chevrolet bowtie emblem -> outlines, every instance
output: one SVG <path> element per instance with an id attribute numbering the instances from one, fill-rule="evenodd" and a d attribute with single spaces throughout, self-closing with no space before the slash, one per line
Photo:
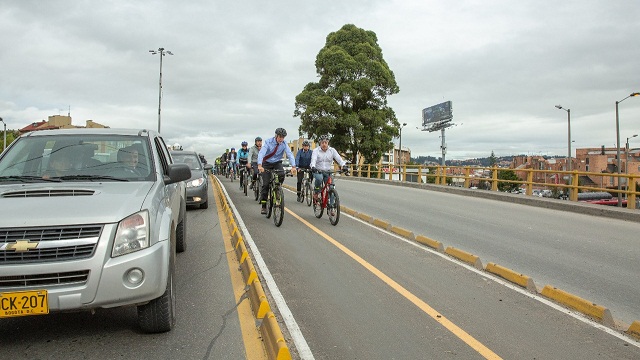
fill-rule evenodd
<path id="1" fill-rule="evenodd" d="M 25 252 L 34 249 L 38 246 L 38 242 L 31 242 L 28 240 L 19 240 L 15 242 L 15 243 L 7 245 L 6 249 L 7 251 L 12 250 L 16 252 Z"/>

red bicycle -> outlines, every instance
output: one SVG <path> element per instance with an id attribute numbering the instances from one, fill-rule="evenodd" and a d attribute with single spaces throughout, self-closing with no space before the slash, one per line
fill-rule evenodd
<path id="1" fill-rule="evenodd" d="M 329 218 L 331 224 L 335 226 L 339 222 L 340 214 L 340 201 L 339 196 L 334 184 L 332 175 L 335 173 L 342 173 L 342 171 L 322 171 L 316 170 L 317 173 L 328 174 L 329 176 L 327 181 L 323 183 L 320 193 L 320 196 L 317 200 L 314 195 L 313 202 L 313 207 L 314 213 L 317 218 L 321 218 L 325 208 L 327 211 L 327 215 Z"/>

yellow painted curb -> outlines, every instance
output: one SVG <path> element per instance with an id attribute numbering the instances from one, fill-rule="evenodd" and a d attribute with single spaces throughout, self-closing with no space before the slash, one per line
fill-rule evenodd
<path id="1" fill-rule="evenodd" d="M 485 270 L 489 272 L 499 276 L 528 290 L 533 292 L 537 291 L 536 287 L 533 280 L 528 276 L 518 273 L 510 269 L 501 266 L 491 262 L 486 265 Z"/>
<path id="2" fill-rule="evenodd" d="M 341 206 L 341 211 L 348 214 L 352 216 L 356 216 L 357 212 L 354 210 L 349 208 L 342 205 Z"/>
<path id="3" fill-rule="evenodd" d="M 427 246 L 432 248 L 440 252 L 444 252 L 444 247 L 442 243 L 438 241 L 434 240 L 422 235 L 417 235 L 416 237 L 416 241 Z"/>
<path id="4" fill-rule="evenodd" d="M 249 296 L 254 314 L 257 319 L 262 319 L 269 312 L 271 312 L 270 306 L 268 303 L 266 296 L 259 280 L 257 279 L 252 282 L 249 288 Z"/>
<path id="5" fill-rule="evenodd" d="M 640 340 L 640 321 L 634 321 L 626 332 L 627 334 L 632 336 Z"/>
<path id="6" fill-rule="evenodd" d="M 448 247 L 445 249 L 445 253 L 462 261 L 472 265 L 479 270 L 483 270 L 482 264 L 478 256 L 474 255 L 453 247 Z"/>
<path id="7" fill-rule="evenodd" d="M 387 230 L 389 230 L 390 227 L 390 223 L 386 221 L 379 219 L 373 219 L 372 223 L 373 225 L 381 228 Z"/>
<path id="8" fill-rule="evenodd" d="M 277 360 L 287 360 L 292 358 L 283 336 L 280 328 L 273 313 L 269 311 L 264 318 L 260 327 L 260 331 L 267 351 L 267 355 L 270 359 Z"/>
<path id="9" fill-rule="evenodd" d="M 614 327 L 614 321 L 610 311 L 604 307 L 593 303 L 574 295 L 553 287 L 550 285 L 546 285 L 542 290 L 541 295 L 554 300 L 560 303 L 576 310 L 582 313 L 597 319 L 605 326 Z"/>
<path id="10" fill-rule="evenodd" d="M 245 245 L 244 246 L 244 242 L 239 242 L 239 246 L 236 247 L 236 255 L 239 263 L 241 264 L 245 261 L 248 256 L 248 252 Z"/>
<path id="11" fill-rule="evenodd" d="M 374 219 L 370 216 L 366 214 L 362 213 L 357 213 L 356 216 L 358 218 L 366 222 L 367 222 L 371 223 L 373 220 Z"/>
<path id="12" fill-rule="evenodd" d="M 393 226 L 391 226 L 389 230 L 394 233 L 411 240 L 415 240 L 415 238 L 414 233 L 410 231 L 399 227 Z"/>
<path id="13" fill-rule="evenodd" d="M 250 257 L 247 257 L 243 263 L 242 262 L 240 266 L 245 282 L 245 284 L 248 285 L 256 279 L 257 279 L 257 273 L 253 264 Z"/>

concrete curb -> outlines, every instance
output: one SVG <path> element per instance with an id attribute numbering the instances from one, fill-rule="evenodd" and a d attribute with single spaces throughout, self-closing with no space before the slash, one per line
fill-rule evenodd
<path id="1" fill-rule="evenodd" d="M 449 255 L 473 266 L 479 270 L 483 270 L 483 267 L 479 257 L 459 249 L 452 247 L 447 247 L 444 252 Z"/>
<path id="2" fill-rule="evenodd" d="M 358 213 L 357 212 L 356 217 L 366 222 L 371 223 L 372 223 L 373 219 L 372 217 L 366 214 L 362 213 Z"/>
<path id="3" fill-rule="evenodd" d="M 634 321 L 631 325 L 626 332 L 627 334 L 636 338 L 639 340 L 640 340 L 640 321 Z"/>
<path id="4" fill-rule="evenodd" d="M 432 248 L 438 251 L 439 252 L 444 252 L 444 247 L 442 243 L 436 240 L 434 240 L 422 235 L 417 235 L 416 237 L 416 241 L 422 244 Z"/>
<path id="5" fill-rule="evenodd" d="M 284 360 L 291 359 L 291 355 L 285 341 L 274 314 L 272 312 L 268 312 L 264 318 L 260 327 L 260 332 L 262 336 L 264 344 L 266 345 L 267 355 L 270 359 Z"/>
<path id="6" fill-rule="evenodd" d="M 491 262 L 486 265 L 485 270 L 489 272 L 499 276 L 528 290 L 534 292 L 538 292 L 534 282 L 530 277 L 516 272 L 510 269 L 501 266 Z"/>
<path id="7" fill-rule="evenodd" d="M 607 308 L 588 301 L 577 296 L 566 292 L 551 286 L 552 285 L 546 285 L 540 294 L 544 296 L 596 319 L 600 321 L 603 325 L 614 328 L 615 324 L 611 312 Z"/>
<path id="8" fill-rule="evenodd" d="M 410 240 L 415 240 L 415 236 L 414 233 L 406 229 L 395 226 L 390 226 L 389 230 L 394 233 Z"/>
<path id="9" fill-rule="evenodd" d="M 356 216 L 357 212 L 354 210 L 349 208 L 342 205 L 340 207 L 342 212 L 346 213 L 347 214 L 352 216 Z"/>
<path id="10" fill-rule="evenodd" d="M 383 220 L 377 219 L 373 219 L 373 220 L 371 223 L 375 226 L 376 226 L 385 230 L 389 230 L 391 225 L 390 224 L 389 222 Z"/>
<path id="11" fill-rule="evenodd" d="M 268 302 L 262 286 L 258 278 L 250 284 L 248 292 L 251 305 L 256 318 L 259 319 L 263 319 L 265 315 L 269 312 L 271 312 L 271 308 Z"/>

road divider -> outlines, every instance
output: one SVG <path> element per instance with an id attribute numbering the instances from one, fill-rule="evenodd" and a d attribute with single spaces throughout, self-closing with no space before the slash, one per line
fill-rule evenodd
<path id="1" fill-rule="evenodd" d="M 352 216 L 356 216 L 357 212 L 354 210 L 349 208 L 342 205 L 339 207 L 341 208 L 341 212 L 345 213 Z"/>
<path id="2" fill-rule="evenodd" d="M 634 321 L 626 332 L 627 334 L 632 336 L 640 340 L 640 321 Z"/>
<path id="3" fill-rule="evenodd" d="M 390 225 L 389 230 L 394 233 L 410 240 L 415 240 L 415 238 L 414 233 L 406 229 L 395 226 L 391 226 Z"/>
<path id="4" fill-rule="evenodd" d="M 420 243 L 438 251 L 439 252 L 444 252 L 444 247 L 442 243 L 436 240 L 434 240 L 423 235 L 417 235 L 415 238 L 416 241 Z"/>
<path id="5" fill-rule="evenodd" d="M 390 223 L 386 221 L 378 219 L 373 219 L 372 224 L 385 230 L 390 230 Z"/>
<path id="6" fill-rule="evenodd" d="M 366 214 L 362 213 L 357 213 L 356 216 L 358 218 L 361 220 L 366 221 L 364 222 L 372 223 L 373 219 L 374 218 Z"/>
<path id="7" fill-rule="evenodd" d="M 552 299 L 555 301 L 596 319 L 605 326 L 614 327 L 615 325 L 613 318 L 609 309 L 586 300 L 582 298 L 564 291 L 556 288 L 550 285 L 546 285 L 540 294 L 545 297 Z"/>
<path id="8" fill-rule="evenodd" d="M 479 270 L 483 270 L 483 266 L 479 257 L 459 249 L 452 247 L 447 247 L 444 252 L 449 255 L 473 266 Z"/>
<path id="9" fill-rule="evenodd" d="M 271 312 L 271 309 L 264 292 L 263 288 L 259 279 L 255 279 L 249 286 L 249 297 L 251 301 L 251 305 L 254 312 L 256 318 L 263 319 L 267 313 Z"/>
<path id="10" fill-rule="evenodd" d="M 291 356 L 275 316 L 272 312 L 268 312 L 264 318 L 260 327 L 260 331 L 265 345 L 266 345 L 267 354 L 270 359 L 275 359 L 280 360 L 291 359 Z"/>
<path id="11" fill-rule="evenodd" d="M 516 272 L 510 269 L 503 267 L 492 262 L 489 262 L 485 268 L 486 271 L 494 274 L 499 276 L 528 290 L 534 292 L 538 292 L 534 282 L 530 277 Z"/>

